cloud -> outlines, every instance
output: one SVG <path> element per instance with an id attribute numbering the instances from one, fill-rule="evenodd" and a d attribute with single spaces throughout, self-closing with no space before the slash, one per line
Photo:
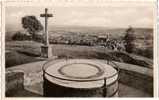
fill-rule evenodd
<path id="1" fill-rule="evenodd" d="M 153 27 L 153 21 L 149 18 L 144 18 L 136 20 L 135 24 L 137 25 L 135 26 L 140 26 L 142 24 L 143 27 Z M 148 23 L 150 24 L 147 24 Z"/>
<path id="2" fill-rule="evenodd" d="M 130 8 L 127 4 L 127 6 L 118 7 L 112 6 L 114 7 L 54 7 L 49 9 L 49 13 L 53 13 L 54 15 L 54 17 L 53 18 L 49 18 L 49 25 L 71 25 L 90 26 L 97 26 L 116 27 L 126 27 L 129 25 L 131 25 L 139 27 L 150 27 L 152 26 L 153 18 L 153 8 L 152 6 L 146 7 L 148 6 L 139 6 L 135 7 L 131 6 Z M 24 10 L 22 6 L 22 8 L 10 8 L 8 7 L 6 14 L 6 23 L 12 25 L 13 27 L 21 23 L 21 17 L 25 16 L 26 15 L 35 15 L 44 25 L 44 19 L 42 18 L 40 18 L 39 14 L 44 13 L 43 8 L 39 7 L 39 8 L 30 7 L 30 8 L 25 7 Z"/>
<path id="3" fill-rule="evenodd" d="M 25 15 L 25 13 L 20 11 L 15 13 L 10 13 L 10 17 L 20 17 Z"/>

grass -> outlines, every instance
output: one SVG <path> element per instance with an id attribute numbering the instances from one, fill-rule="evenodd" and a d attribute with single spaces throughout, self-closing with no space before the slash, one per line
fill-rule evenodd
<path id="1" fill-rule="evenodd" d="M 32 62 L 40 61 L 41 59 L 34 57 L 26 55 L 22 53 L 19 53 L 15 51 L 11 51 L 7 53 L 5 57 L 6 57 L 6 59 L 5 63 L 7 68 L 12 66 L 19 65 Z"/>
<path id="2" fill-rule="evenodd" d="M 135 54 L 130 54 L 123 52 L 119 52 L 106 49 L 104 47 L 94 46 L 82 46 L 72 45 L 74 46 L 68 45 L 61 45 L 55 44 L 57 45 L 52 45 L 52 51 L 54 56 L 58 56 L 60 58 L 67 58 L 65 57 L 74 58 L 79 58 L 98 59 L 102 59 L 115 60 L 115 61 L 127 63 L 137 65 L 144 67 L 152 68 L 153 63 L 152 60 L 141 56 L 133 55 Z M 7 53 L 6 54 L 6 67 L 15 66 L 13 65 L 18 65 L 26 63 L 33 62 L 41 60 L 41 59 L 37 58 L 40 56 L 40 47 L 42 44 L 36 42 L 30 41 L 14 41 L 10 42 L 6 42 L 6 50 L 12 51 Z"/>

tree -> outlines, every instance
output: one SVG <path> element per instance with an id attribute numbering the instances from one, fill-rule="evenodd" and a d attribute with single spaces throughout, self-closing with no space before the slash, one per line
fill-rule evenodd
<path id="1" fill-rule="evenodd" d="M 29 33 L 30 34 L 31 34 L 33 41 L 35 38 L 37 33 L 43 30 L 43 27 L 39 20 L 34 16 L 24 16 L 26 17 L 22 17 L 22 27 L 28 31 Z"/>
<path id="2" fill-rule="evenodd" d="M 124 38 L 125 42 L 125 46 L 126 52 L 131 53 L 133 52 L 134 44 L 134 40 L 135 38 L 134 33 L 135 33 L 134 29 L 130 26 L 126 31 L 126 34 Z"/>

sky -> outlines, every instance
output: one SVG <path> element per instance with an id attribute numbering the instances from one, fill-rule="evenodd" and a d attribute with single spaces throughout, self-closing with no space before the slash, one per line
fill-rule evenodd
<path id="1" fill-rule="evenodd" d="M 132 4 L 126 3 L 128 4 L 124 4 L 121 6 L 114 6 L 113 3 L 111 7 L 111 3 L 109 6 L 98 7 L 100 6 L 76 6 L 68 7 L 56 6 L 48 7 L 48 12 L 52 14 L 55 17 L 49 18 L 48 23 L 49 21 L 49 26 L 51 29 L 51 26 L 65 26 L 63 25 L 70 26 L 94 26 L 101 27 L 120 28 L 125 28 L 131 25 L 131 26 L 135 27 L 144 28 L 153 28 L 154 9 L 152 4 L 141 4 L 143 5 L 137 4 L 139 5 Z M 11 6 L 7 6 L 5 10 L 5 15 L 6 15 L 5 19 L 6 25 L 6 29 L 22 29 L 21 20 L 22 17 L 29 15 L 33 15 L 37 17 L 41 22 L 43 25 L 44 23 L 44 18 L 42 18 L 41 19 L 40 14 L 44 13 L 44 8 L 46 7 L 38 7 L 28 6 L 24 7 L 20 6 L 20 7 Z"/>

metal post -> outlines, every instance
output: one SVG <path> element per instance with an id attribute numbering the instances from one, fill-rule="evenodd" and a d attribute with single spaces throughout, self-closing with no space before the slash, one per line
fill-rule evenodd
<path id="1" fill-rule="evenodd" d="M 103 89 L 103 97 L 107 97 L 107 87 L 106 82 L 106 78 L 104 78 L 104 82 Z"/>
<path id="2" fill-rule="evenodd" d="M 107 60 L 107 64 L 109 65 L 109 60 Z"/>
<path id="3" fill-rule="evenodd" d="M 46 91 L 45 86 L 45 80 L 44 82 L 45 78 L 45 74 L 44 76 L 45 72 L 43 69 L 43 92 L 44 90 L 43 94 L 44 92 L 43 96 L 45 97 L 46 93 L 45 95 L 45 89 Z"/>

